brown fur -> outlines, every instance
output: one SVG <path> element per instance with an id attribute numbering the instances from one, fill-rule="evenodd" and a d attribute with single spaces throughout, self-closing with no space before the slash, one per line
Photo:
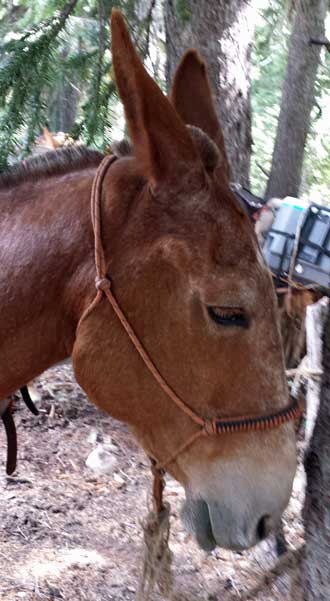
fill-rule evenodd
<path id="1" fill-rule="evenodd" d="M 177 90 L 171 105 L 144 69 L 134 50 L 121 16 L 115 10 L 112 28 L 113 61 L 118 87 L 125 109 L 135 155 L 117 159 L 104 178 L 102 200 L 102 233 L 108 271 L 118 301 L 160 372 L 185 402 L 203 416 L 235 416 L 273 411 L 287 405 L 287 393 L 276 313 L 275 297 L 269 273 L 262 261 L 252 227 L 229 188 L 225 170 L 204 168 L 216 164 L 216 151 L 205 159 L 180 115 L 184 90 L 176 78 Z M 150 376 L 106 300 L 100 303 L 76 330 L 81 315 L 95 296 L 93 235 L 90 216 L 90 193 L 97 160 L 40 177 L 21 177 L 14 188 L 1 189 L 0 282 L 0 399 L 5 397 L 54 363 L 72 355 L 76 378 L 93 401 L 116 418 L 128 423 L 148 454 L 161 460 L 171 455 L 197 427 L 169 401 Z M 200 440 L 168 467 L 173 475 L 185 485 L 190 494 L 211 503 L 216 542 L 234 548 L 255 544 L 255 525 L 262 514 L 274 513 L 274 520 L 286 505 L 295 465 L 294 432 L 290 424 L 267 433 L 231 435 Z M 205 107 L 213 106 L 205 71 L 195 60 L 201 115 L 194 105 L 192 121 L 186 106 L 186 121 L 212 135 L 214 113 L 203 114 Z M 250 323 L 248 328 L 218 326 L 209 316 L 209 307 L 241 308 Z M 278 484 L 273 477 L 275 455 Z M 185 57 L 179 70 L 184 73 Z"/>
<path id="2" fill-rule="evenodd" d="M 199 127 L 216 143 L 219 149 L 221 158 L 221 168 L 224 177 L 228 180 L 230 173 L 229 163 L 227 158 L 222 130 L 219 124 L 212 98 L 211 89 L 204 62 L 196 50 L 188 50 L 184 56 L 176 72 L 173 83 L 171 97 L 172 102 L 184 122 L 191 125 Z"/>

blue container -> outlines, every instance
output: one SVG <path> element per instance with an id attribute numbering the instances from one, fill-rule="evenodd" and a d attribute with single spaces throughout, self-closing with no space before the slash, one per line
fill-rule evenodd
<path id="1" fill-rule="evenodd" d="M 299 245 L 292 275 L 294 280 L 304 284 L 312 284 L 329 290 L 330 282 L 330 209 L 314 204 L 309 206 L 295 199 L 284 199 L 277 213 L 271 228 L 266 237 L 263 247 L 264 256 L 273 274 L 277 276 L 288 276 L 296 236 L 298 236 Z"/>

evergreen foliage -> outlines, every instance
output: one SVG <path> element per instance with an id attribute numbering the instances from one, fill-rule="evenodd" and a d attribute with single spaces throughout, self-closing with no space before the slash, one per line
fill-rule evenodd
<path id="1" fill-rule="evenodd" d="M 103 149 L 110 144 L 118 118 L 118 104 L 112 73 L 109 32 L 109 17 L 113 6 L 119 7 L 126 16 L 135 41 L 161 87 L 165 88 L 165 79 L 159 68 L 164 61 L 164 49 L 160 50 L 155 58 L 154 52 L 155 40 L 153 29 L 160 13 L 161 0 L 149 0 L 33 0 L 0 0 L 0 170 L 30 152 L 35 140 L 46 124 L 51 131 L 64 131 L 90 145 Z M 259 12 L 252 55 L 252 72 L 253 154 L 251 168 L 251 179 L 253 192 L 263 195 L 270 166 L 279 110 L 291 25 L 288 9 L 289 0 L 258 0 Z M 330 87 L 330 53 L 324 50 L 316 87 L 317 105 L 313 111 L 311 128 L 305 156 L 302 191 L 311 194 L 316 201 L 330 196 L 330 133 L 328 125 L 330 117 L 329 101 Z M 174 0 L 178 21 L 183 24 L 190 16 L 187 0 Z"/>
<path id="2" fill-rule="evenodd" d="M 35 131 L 41 128 L 45 121 L 46 104 L 43 95 L 43 91 L 50 83 L 54 76 L 54 53 L 59 41 L 59 35 L 65 26 L 66 20 L 77 3 L 77 0 L 70 0 L 60 11 L 56 10 L 53 16 L 43 20 L 42 27 L 34 26 L 4 43 L 1 49 L 0 80 L 0 105 L 3 111 L 0 120 L 0 167 L 6 164 L 7 157 L 14 152 L 18 141 L 17 137 L 24 124 L 27 129 L 26 150 L 29 150 L 34 139 Z"/>
<path id="3" fill-rule="evenodd" d="M 139 0 L 52 0 L 31 2 L 24 0 L 17 5 L 13 2 L 0 3 L 0 37 L 3 41 L 0 47 L 0 170 L 6 167 L 9 162 L 30 152 L 36 137 L 40 134 L 44 125 L 49 124 L 51 129 L 68 131 L 72 137 L 80 139 L 99 148 L 103 148 L 109 144 L 113 109 L 117 99 L 112 75 L 109 32 L 109 19 L 112 7 L 117 6 L 125 13 L 136 41 L 145 56 L 148 51 L 151 19 L 154 2 L 148 3 L 146 15 L 141 17 L 142 12 Z"/>
<path id="4" fill-rule="evenodd" d="M 254 192 L 262 196 L 264 192 L 270 170 L 274 142 L 280 105 L 282 86 L 286 64 L 289 39 L 292 25 L 287 0 L 270 0 L 260 12 L 255 34 L 255 38 L 252 56 L 252 88 L 251 92 L 253 121 L 252 126 L 253 152 L 251 166 L 251 181 Z M 316 105 L 313 111 L 310 132 L 307 140 L 301 189 L 302 194 L 306 194 L 316 201 L 330 201 L 330 130 L 328 124 L 330 116 L 329 106 L 330 82 L 330 52 L 323 51 L 316 84 Z"/>

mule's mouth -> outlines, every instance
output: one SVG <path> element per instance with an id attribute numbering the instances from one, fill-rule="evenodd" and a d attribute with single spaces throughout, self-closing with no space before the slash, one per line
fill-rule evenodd
<path id="1" fill-rule="evenodd" d="M 188 531 L 193 534 L 199 546 L 206 551 L 212 551 L 217 545 L 212 529 L 211 520 L 208 506 L 206 502 L 201 499 L 192 501 L 188 500 L 184 503 L 181 514 L 183 522 Z"/>
<path id="2" fill-rule="evenodd" d="M 221 506 L 217 502 L 211 501 L 209 503 L 200 498 L 196 499 L 188 497 L 182 509 L 182 519 L 185 526 L 194 536 L 199 546 L 205 551 L 211 552 L 216 546 L 234 551 L 242 551 L 248 549 L 267 537 L 274 528 L 276 524 L 269 514 L 262 515 L 259 519 L 247 513 L 235 516 L 229 508 L 225 505 Z"/>

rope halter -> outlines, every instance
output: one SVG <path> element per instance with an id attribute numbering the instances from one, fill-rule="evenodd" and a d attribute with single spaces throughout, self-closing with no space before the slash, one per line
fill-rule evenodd
<path id="1" fill-rule="evenodd" d="M 170 400 L 198 426 L 197 430 L 173 452 L 173 454 L 162 461 L 152 461 L 154 475 L 158 480 L 160 491 L 160 500 L 156 503 L 157 507 L 162 508 L 161 494 L 163 486 L 163 477 L 166 467 L 197 440 L 202 437 L 234 433 L 271 430 L 285 423 L 295 420 L 300 416 L 301 412 L 298 400 L 294 399 L 285 407 L 269 414 L 253 416 L 203 418 L 179 397 L 163 377 L 143 346 L 123 312 L 112 290 L 111 281 L 106 272 L 105 254 L 102 241 L 101 230 L 101 206 L 102 186 L 105 175 L 117 157 L 113 155 L 107 155 L 102 161 L 97 170 L 93 183 L 91 197 L 91 211 L 95 245 L 95 259 L 96 275 L 95 284 L 97 291 L 97 295 L 83 314 L 79 322 L 78 327 L 94 309 L 105 295 L 136 350 L 139 354 L 148 370 L 160 387 Z"/>

